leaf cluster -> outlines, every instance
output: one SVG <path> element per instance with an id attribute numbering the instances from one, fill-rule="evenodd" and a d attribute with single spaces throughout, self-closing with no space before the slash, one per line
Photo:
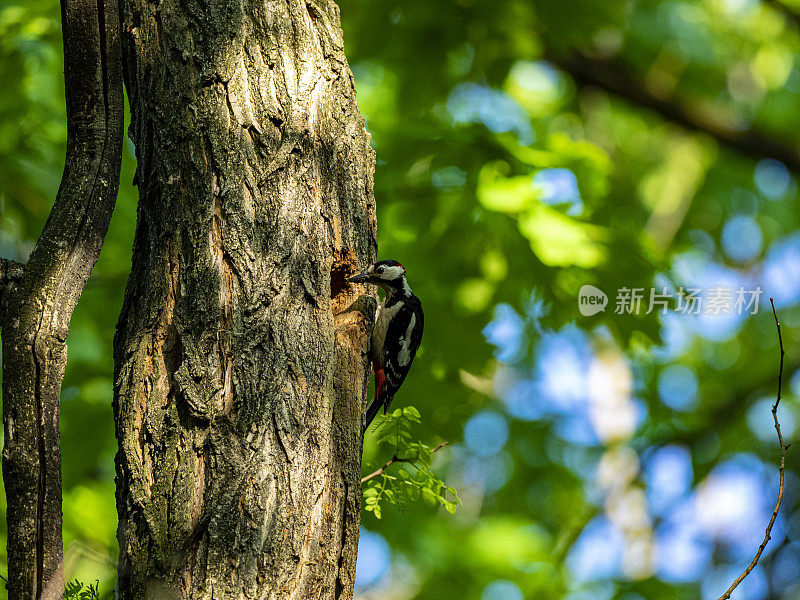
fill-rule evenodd
<path id="1" fill-rule="evenodd" d="M 76 579 L 75 580 L 68 582 L 65 587 L 64 600 L 100 600 L 101 597 L 99 593 L 99 581 L 97 580 L 93 583 L 86 584 Z"/>
<path id="2" fill-rule="evenodd" d="M 365 510 L 374 514 L 379 520 L 382 515 L 382 503 L 399 504 L 403 502 L 421 500 L 431 506 L 441 506 L 452 515 L 461 504 L 456 489 L 448 485 L 432 471 L 433 454 L 442 446 L 434 447 L 414 439 L 411 429 L 413 424 L 422 424 L 421 415 L 414 406 L 407 406 L 386 415 L 380 423 L 377 432 L 377 442 L 380 448 L 388 449 L 392 457 L 378 472 L 377 477 L 366 480 L 363 491 Z"/>

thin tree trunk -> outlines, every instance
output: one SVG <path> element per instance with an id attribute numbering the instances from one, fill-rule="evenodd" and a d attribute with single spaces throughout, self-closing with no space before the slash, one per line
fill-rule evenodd
<path id="1" fill-rule="evenodd" d="M 337 6 L 326 0 L 267 0 L 260 2 L 169 0 L 123 0 L 125 72 L 132 113 L 131 135 L 137 150 L 140 203 L 131 274 L 115 341 L 115 417 L 119 445 L 117 493 L 120 550 L 118 592 L 120 598 L 352 598 L 360 509 L 360 462 L 367 373 L 367 338 L 375 300 L 355 297 L 343 279 L 375 258 L 375 210 L 372 189 L 373 156 L 344 54 Z"/>
<path id="2" fill-rule="evenodd" d="M 11 600 L 59 599 L 63 594 L 61 484 L 59 417 L 60 392 L 67 358 L 66 342 L 70 318 L 99 254 L 117 196 L 123 129 L 123 112 L 119 17 L 116 1 L 90 0 L 63 0 L 62 9 L 67 115 L 67 153 L 61 187 L 46 225 L 26 265 L 0 259 L 0 324 L 2 328 L 4 445 L 3 452 L 3 473 L 7 503 L 8 541 L 8 593 Z"/>

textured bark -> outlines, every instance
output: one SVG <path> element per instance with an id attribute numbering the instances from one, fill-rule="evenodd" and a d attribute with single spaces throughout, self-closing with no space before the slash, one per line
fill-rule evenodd
<path id="1" fill-rule="evenodd" d="M 117 196 L 123 128 L 122 82 L 118 8 L 115 1 L 63 0 L 62 5 L 67 113 L 67 153 L 63 177 L 56 201 L 39 240 L 25 265 L 0 260 L 0 322 L 2 326 L 4 447 L 3 452 L 3 474 L 7 498 L 9 593 L 10 600 L 58 599 L 63 595 L 61 486 L 59 416 L 60 391 L 67 357 L 66 341 L 70 317 L 99 254 Z"/>
<path id="2" fill-rule="evenodd" d="M 375 210 L 372 189 L 373 156 L 344 55 L 337 7 L 332 2 L 295 0 L 266 1 L 123 0 L 124 65 L 132 113 L 131 136 L 136 144 L 140 198 L 132 268 L 115 342 L 115 414 L 119 451 L 117 457 L 120 559 L 118 588 L 119 598 L 352 598 L 359 520 L 362 425 L 368 375 L 366 354 L 375 298 L 356 295 L 343 279 L 375 258 Z"/>

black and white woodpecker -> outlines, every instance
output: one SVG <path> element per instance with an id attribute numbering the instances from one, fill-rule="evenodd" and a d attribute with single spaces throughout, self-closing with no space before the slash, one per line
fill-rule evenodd
<path id="1" fill-rule="evenodd" d="M 406 279 L 406 269 L 396 260 L 384 260 L 376 263 L 363 272 L 348 279 L 350 283 L 369 283 L 377 285 L 385 291 L 385 297 L 378 307 L 371 340 L 370 353 L 375 380 L 375 397 L 367 410 L 365 427 L 368 427 L 382 406 L 385 414 L 392 400 L 408 373 L 422 338 L 424 317 L 420 300 L 414 295 Z"/>

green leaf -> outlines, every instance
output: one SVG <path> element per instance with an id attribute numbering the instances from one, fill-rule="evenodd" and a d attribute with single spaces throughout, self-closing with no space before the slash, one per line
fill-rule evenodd
<path id="1" fill-rule="evenodd" d="M 421 415 L 419 411 L 413 406 L 406 406 L 403 410 L 403 415 L 407 418 L 415 421 L 416 422 L 421 422 Z"/>
<path id="2" fill-rule="evenodd" d="M 428 488 L 422 488 L 422 496 L 424 501 L 429 504 L 433 506 L 437 505 L 439 499 L 437 495 L 433 491 Z"/>

